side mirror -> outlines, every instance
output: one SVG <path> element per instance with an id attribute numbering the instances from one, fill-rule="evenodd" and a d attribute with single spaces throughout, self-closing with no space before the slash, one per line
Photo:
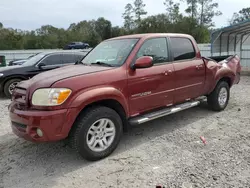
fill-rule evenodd
<path id="1" fill-rule="evenodd" d="M 39 69 L 41 69 L 45 66 L 47 66 L 43 63 L 40 63 L 38 66 Z"/>
<path id="2" fill-rule="evenodd" d="M 133 69 L 137 69 L 148 68 L 153 66 L 153 58 L 149 56 L 143 56 L 139 58 L 138 58 L 132 67 Z"/>

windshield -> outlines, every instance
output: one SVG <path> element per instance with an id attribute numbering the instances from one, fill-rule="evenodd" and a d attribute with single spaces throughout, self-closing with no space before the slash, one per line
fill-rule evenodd
<path id="1" fill-rule="evenodd" d="M 21 65 L 25 66 L 29 66 L 34 65 L 39 61 L 46 55 L 42 54 L 39 54 L 37 55 L 36 55 L 27 60 L 26 62 Z"/>
<path id="2" fill-rule="evenodd" d="M 121 66 L 125 61 L 131 51 L 139 39 L 118 39 L 120 40 L 115 40 L 105 41 L 101 43 L 90 52 L 82 61 L 82 63 L 87 64 L 91 64 L 99 62 L 107 64 L 111 66 Z"/>

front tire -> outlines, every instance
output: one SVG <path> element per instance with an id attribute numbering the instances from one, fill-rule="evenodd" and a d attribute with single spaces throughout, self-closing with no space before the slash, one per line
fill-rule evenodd
<path id="1" fill-rule="evenodd" d="M 220 81 L 217 85 L 213 92 L 212 93 L 208 95 L 207 100 L 208 104 L 211 108 L 212 110 L 217 111 L 221 111 L 225 109 L 228 104 L 228 103 L 230 96 L 230 89 L 228 83 L 224 81 Z"/>
<path id="2" fill-rule="evenodd" d="M 102 106 L 97 107 L 93 107 L 84 111 L 77 119 L 75 123 L 72 131 L 71 131 L 69 139 L 71 147 L 77 151 L 82 157 L 90 161 L 94 161 L 99 160 L 108 156 L 115 150 L 121 138 L 123 128 L 121 119 L 117 112 L 112 109 Z"/>
<path id="3" fill-rule="evenodd" d="M 23 80 L 20 79 L 12 79 L 8 81 L 7 81 L 4 86 L 4 93 L 6 97 L 11 98 L 12 92 L 13 92 L 16 85 L 21 81 Z"/>

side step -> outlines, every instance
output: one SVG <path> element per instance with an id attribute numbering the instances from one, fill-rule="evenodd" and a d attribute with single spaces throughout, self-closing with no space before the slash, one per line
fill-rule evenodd
<path id="1" fill-rule="evenodd" d="M 166 108 L 153 112 L 139 116 L 135 117 L 130 119 L 129 122 L 132 125 L 136 125 L 144 123 L 155 119 L 169 115 L 183 110 L 191 108 L 200 104 L 202 99 L 193 101 L 186 102 L 181 104 Z"/>

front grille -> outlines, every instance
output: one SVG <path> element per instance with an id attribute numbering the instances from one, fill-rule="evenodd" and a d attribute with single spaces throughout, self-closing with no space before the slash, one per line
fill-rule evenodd
<path id="1" fill-rule="evenodd" d="M 26 89 L 18 87 L 16 87 L 13 92 L 12 97 L 12 101 L 14 102 L 17 109 L 24 110 L 27 108 L 27 94 Z"/>
<path id="2" fill-rule="evenodd" d="M 27 125 L 21 124 L 13 121 L 11 122 L 12 124 L 13 125 L 18 128 L 21 129 L 19 128 L 23 129 L 26 129 Z"/>

